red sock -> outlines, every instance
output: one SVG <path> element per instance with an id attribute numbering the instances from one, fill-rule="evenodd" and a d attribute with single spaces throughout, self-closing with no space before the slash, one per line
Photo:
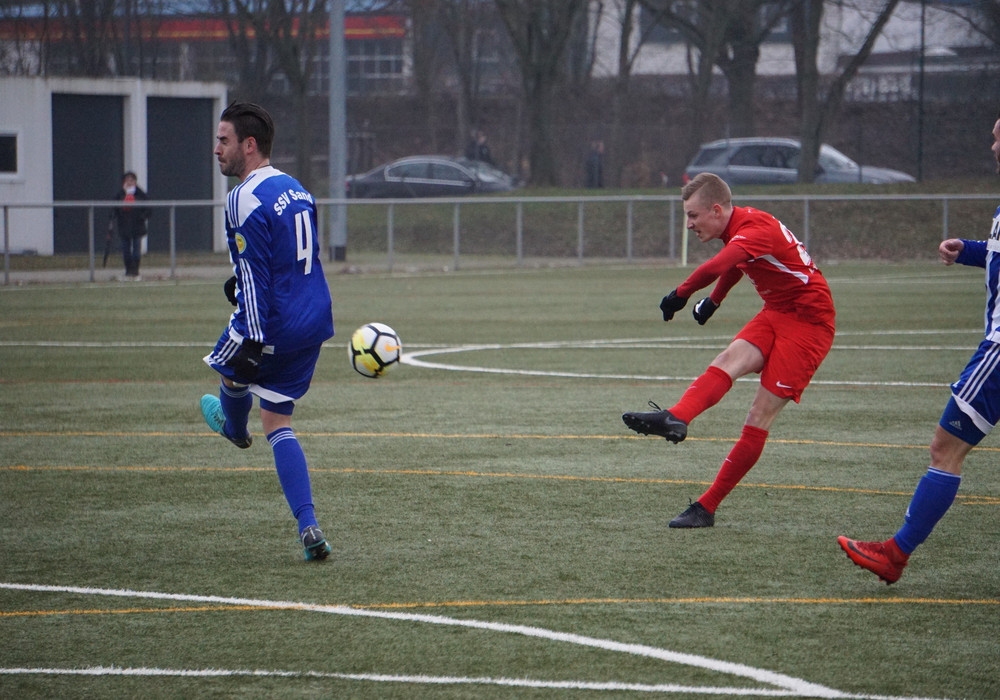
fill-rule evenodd
<path id="1" fill-rule="evenodd" d="M 733 385 L 733 380 L 726 372 L 714 366 L 709 366 L 706 371 L 693 382 L 684 393 L 679 401 L 669 410 L 674 416 L 688 424 L 697 416 L 720 401 Z"/>
<path id="2" fill-rule="evenodd" d="M 730 452 L 709 489 L 697 500 L 709 513 L 714 513 L 720 503 L 735 487 L 758 460 L 763 450 L 768 435 L 768 431 L 745 424 L 740 438 Z"/>

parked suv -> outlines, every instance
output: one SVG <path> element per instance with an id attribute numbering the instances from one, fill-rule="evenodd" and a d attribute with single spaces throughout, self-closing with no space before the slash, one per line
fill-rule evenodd
<path id="1" fill-rule="evenodd" d="M 761 137 L 724 139 L 704 144 L 685 170 L 683 179 L 685 183 L 700 172 L 712 172 L 723 178 L 730 186 L 742 185 L 792 184 L 797 182 L 801 150 L 800 142 L 794 139 Z M 862 166 L 827 144 L 820 147 L 815 183 L 846 183 L 857 182 L 875 184 L 916 181 L 913 177 L 903 172 L 866 165 Z"/>

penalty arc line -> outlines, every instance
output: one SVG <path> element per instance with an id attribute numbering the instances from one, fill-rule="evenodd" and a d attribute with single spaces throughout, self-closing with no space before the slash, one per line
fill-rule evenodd
<path id="1" fill-rule="evenodd" d="M 736 695 L 789 695 L 820 698 L 873 698 L 878 696 L 850 694 L 773 671 L 645 645 L 625 643 L 522 625 L 422 614 L 353 608 L 341 605 L 323 605 L 284 601 L 275 601 L 229 597 L 128 590 L 12 583 L 0 582 L 0 589 L 73 594 L 210 603 L 258 607 L 264 609 L 281 609 L 307 611 L 339 615 L 459 627 L 526 636 L 666 661 L 749 679 L 776 687 L 781 690 L 739 688 L 690 690 L 689 692 L 723 692 Z"/>
<path id="2" fill-rule="evenodd" d="M 364 674 L 306 671 L 306 672 L 251 669 L 177 669 L 112 667 L 73 669 L 49 668 L 0 668 L 0 675 L 51 675 L 206 678 L 233 677 L 262 677 L 326 679 L 438 685 L 486 685 L 538 689 L 663 693 L 680 693 L 753 697 L 803 697 L 797 692 L 791 691 L 733 687 L 687 686 L 672 684 L 645 684 L 608 681 L 548 681 L 523 678 L 459 677 L 417 675 Z M 848 698 L 856 700 L 932 700 L 916 698 L 892 698 L 881 696 L 839 694 L 825 697 Z"/>
<path id="3" fill-rule="evenodd" d="M 696 377 L 682 376 L 580 372 L 551 370 L 516 369 L 454 364 L 429 361 L 421 358 L 449 354 L 516 349 L 620 349 L 640 344 L 647 347 L 677 347 L 675 343 L 690 343 L 694 338 L 685 337 L 672 339 L 641 339 L 524 342 L 520 343 L 492 343 L 429 347 L 404 353 L 399 360 L 403 364 L 426 369 L 505 375 L 591 379 L 642 381 L 692 381 Z M 937 388 L 951 386 L 941 382 L 829 380 L 815 379 L 810 383 L 816 385 L 839 386 Z M 967 350 L 963 347 L 940 346 L 933 348 L 921 346 L 848 346 L 839 349 L 835 344 L 834 349 L 861 350 Z M 736 381 L 746 382 L 757 381 L 753 378 L 741 378 Z M 703 349 L 715 349 L 706 345 Z"/>
<path id="4" fill-rule="evenodd" d="M 499 368 L 431 362 L 419 358 L 426 356 L 449 353 L 490 349 L 483 346 L 469 346 L 462 348 L 453 348 L 412 352 L 402 355 L 399 362 L 407 365 L 427 369 L 492 374 L 545 377 L 616 380 L 669 382 L 692 382 L 697 377 L 687 376 L 620 374 Z M 905 387 L 938 388 L 951 386 L 947 383 L 935 382 L 890 381 L 866 381 L 814 380 L 810 384 L 817 385 L 859 387 Z M 739 378 L 738 382 L 756 382 L 756 378 Z"/>

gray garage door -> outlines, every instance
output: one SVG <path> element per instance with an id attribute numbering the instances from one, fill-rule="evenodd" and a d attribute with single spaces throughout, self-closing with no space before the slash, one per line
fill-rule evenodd
<path id="1" fill-rule="evenodd" d="M 218 115 L 213 113 L 213 99 L 150 97 L 147 101 L 148 193 L 153 200 L 211 200 L 215 163 L 213 152 Z M 222 211 L 206 207 L 184 208 L 175 209 L 177 250 L 208 251 L 212 250 L 212 230 L 213 216 L 223 217 Z M 169 251 L 168 209 L 156 208 L 150 222 L 149 249 L 155 251 Z"/>
<path id="2" fill-rule="evenodd" d="M 123 169 L 123 98 L 119 96 L 102 96 L 53 93 L 52 97 L 53 197 L 55 201 L 76 200 L 112 200 L 120 188 Z M 53 212 L 54 229 L 54 251 L 58 254 L 86 252 L 88 248 L 88 212 L 82 208 L 55 208 Z M 95 213 L 95 234 L 97 247 L 102 248 L 110 209 L 102 208 Z"/>

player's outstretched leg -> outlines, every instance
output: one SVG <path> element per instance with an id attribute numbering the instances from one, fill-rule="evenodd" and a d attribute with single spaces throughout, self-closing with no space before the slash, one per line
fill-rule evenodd
<path id="1" fill-rule="evenodd" d="M 203 417 L 210 428 L 215 432 L 221 435 L 238 447 L 242 449 L 250 448 L 252 442 L 252 436 L 247 432 L 245 436 L 237 438 L 231 436 L 225 432 L 226 418 L 220 399 L 210 394 L 205 394 L 201 399 L 200 405 Z"/>
<path id="2" fill-rule="evenodd" d="M 648 402 L 654 410 L 650 412 L 628 412 L 622 415 L 623 422 L 631 429 L 641 434 L 661 436 L 675 444 L 685 439 L 689 423 L 704 411 L 718 403 L 733 385 L 733 380 L 726 372 L 715 366 L 710 366 L 688 388 L 677 403 L 668 410 L 663 410 L 653 402 Z"/>
<path id="3" fill-rule="evenodd" d="M 662 409 L 651 400 L 649 404 L 653 411 L 645 412 L 627 412 L 622 415 L 622 419 L 626 426 L 638 433 L 646 435 L 655 435 L 660 436 L 676 444 L 684 440 L 687 434 L 687 424 L 676 417 L 668 411 Z"/>
<path id="4" fill-rule="evenodd" d="M 866 541 L 857 541 L 840 535 L 837 540 L 840 546 L 851 560 L 858 566 L 874 573 L 887 584 L 891 584 L 899 580 L 908 561 L 909 556 L 903 552 L 892 538 L 884 542 Z"/>

